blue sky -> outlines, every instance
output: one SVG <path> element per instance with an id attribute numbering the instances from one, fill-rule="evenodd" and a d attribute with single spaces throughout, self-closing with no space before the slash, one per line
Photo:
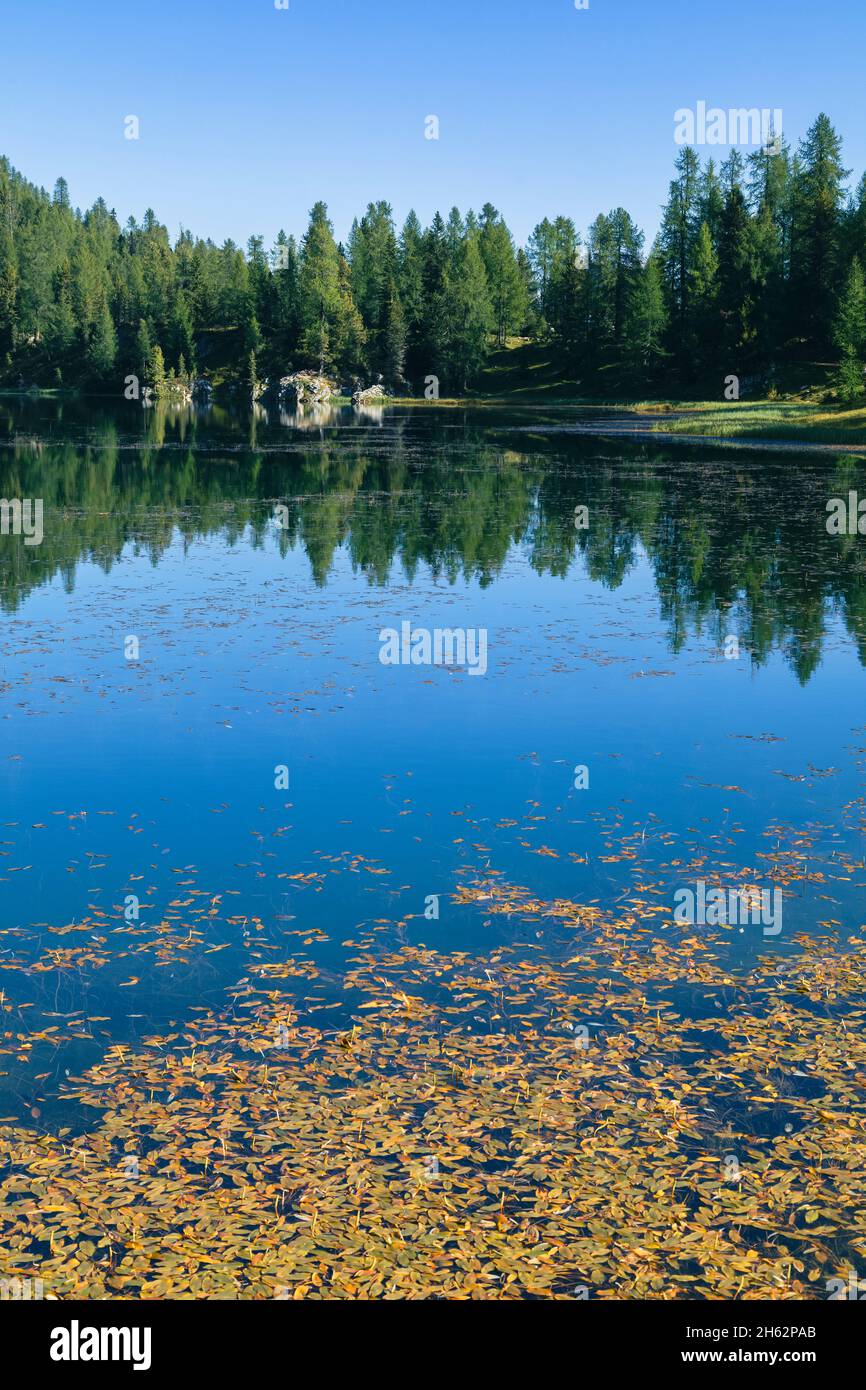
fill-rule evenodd
<path id="1" fill-rule="evenodd" d="M 425 223 L 435 210 L 496 203 L 522 242 L 542 215 L 566 213 L 584 229 L 598 212 L 623 204 L 652 238 L 676 154 L 673 113 L 704 99 L 710 106 L 783 108 L 785 136 L 797 140 L 820 109 L 825 109 L 845 138 L 845 161 L 858 178 L 866 165 L 863 62 L 866 51 L 866 6 L 862 0 L 726 0 L 591 0 L 585 12 L 564 0 L 289 0 L 289 10 L 276 10 L 273 0 L 88 0 L 80 7 L 61 0 L 6 0 L 0 27 L 0 150 L 32 180 L 49 188 L 64 173 L 74 204 L 86 207 L 101 193 L 123 221 L 151 205 L 174 236 L 181 225 L 219 241 L 262 233 L 269 245 L 280 226 L 301 234 L 313 201 L 326 199 L 340 238 L 371 198 L 391 201 L 399 223 L 413 205 Z M 125 116 L 139 116 L 140 140 L 124 139 Z M 440 118 L 440 140 L 424 139 L 425 117 Z"/>

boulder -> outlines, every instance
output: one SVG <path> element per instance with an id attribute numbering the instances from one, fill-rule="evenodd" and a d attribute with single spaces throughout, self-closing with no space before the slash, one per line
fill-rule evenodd
<path id="1" fill-rule="evenodd" d="M 311 372 L 299 372 L 280 379 L 277 391 L 280 400 L 290 407 L 297 407 L 326 404 L 335 393 L 335 384 L 327 378 Z"/>
<path id="2" fill-rule="evenodd" d="M 383 401 L 386 397 L 386 393 L 383 387 L 379 384 L 375 384 L 365 389 L 360 389 L 355 391 L 352 396 L 353 405 L 357 406 L 375 403 Z"/>

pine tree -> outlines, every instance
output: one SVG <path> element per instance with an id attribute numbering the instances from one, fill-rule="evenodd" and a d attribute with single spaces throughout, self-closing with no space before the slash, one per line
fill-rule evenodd
<path id="1" fill-rule="evenodd" d="M 488 347 L 488 337 L 493 327 L 493 311 L 491 306 L 484 263 L 480 251 L 478 234 L 474 233 L 465 237 L 455 253 L 455 263 L 448 287 L 452 330 L 448 346 L 450 378 L 464 392 L 480 371 L 486 359 Z"/>
<path id="2" fill-rule="evenodd" d="M 613 263 L 612 337 L 615 347 L 622 350 L 642 270 L 643 235 L 624 208 L 616 208 L 609 217 Z"/>
<path id="3" fill-rule="evenodd" d="M 580 241 L 573 222 L 559 215 L 551 225 L 549 275 L 545 317 L 551 329 L 561 341 L 569 344 L 569 351 L 573 353 L 584 336 L 583 322 L 585 317 L 582 303 L 584 266 L 580 253 Z"/>
<path id="4" fill-rule="evenodd" d="M 117 355 L 117 340 L 113 322 L 107 304 L 103 304 L 98 316 L 87 351 L 87 360 L 89 369 L 97 381 L 104 382 L 114 369 Z"/>
<path id="5" fill-rule="evenodd" d="M 494 326 L 499 346 L 504 347 L 508 334 L 522 327 L 528 308 L 525 284 L 520 272 L 512 236 L 503 219 L 494 207 L 488 202 L 481 211 L 479 247 L 485 267 L 494 319 Z"/>
<path id="6" fill-rule="evenodd" d="M 699 161 L 693 148 L 686 146 L 679 152 L 676 162 L 676 177 L 670 184 L 668 201 L 663 211 L 662 222 L 659 238 L 659 252 L 664 273 L 664 279 L 670 326 L 674 336 L 674 348 L 682 362 L 685 349 L 685 331 L 690 285 L 690 274 L 695 243 L 700 226 L 700 198 Z"/>
<path id="7" fill-rule="evenodd" d="M 662 271 L 658 254 L 654 251 L 649 257 L 643 269 L 635 295 L 629 331 L 630 356 L 634 367 L 644 372 L 651 378 L 661 363 L 664 353 L 663 345 L 667 319 L 665 308 Z"/>
<path id="8" fill-rule="evenodd" d="M 425 330 L 424 255 L 424 237 L 420 222 L 415 212 L 410 211 L 401 234 L 398 250 L 398 295 L 405 321 L 406 337 L 406 371 L 409 381 L 416 382 L 423 376 L 423 355 Z"/>
<path id="9" fill-rule="evenodd" d="M 17 320 L 16 310 L 19 279 L 17 254 L 12 232 L 12 219 L 11 202 L 9 196 L 4 197 L 3 186 L 0 182 L 0 361 L 7 354 L 11 353 L 15 345 Z"/>
<path id="10" fill-rule="evenodd" d="M 298 346 L 300 313 L 298 279 L 298 254 L 295 239 L 281 230 L 278 235 L 272 256 L 276 286 L 276 303 L 272 350 L 274 368 L 280 376 L 294 359 Z"/>
<path id="11" fill-rule="evenodd" d="M 721 182 L 716 170 L 714 161 L 710 159 L 700 179 L 699 185 L 698 212 L 701 222 L 706 224 L 709 230 L 713 246 L 717 248 L 721 224 L 725 203 L 725 196 Z"/>
<path id="12" fill-rule="evenodd" d="M 551 324 L 551 287 L 553 276 L 556 240 L 554 224 L 546 217 L 535 228 L 528 242 L 526 252 L 535 291 L 535 302 L 536 314 L 542 331 Z"/>
<path id="13" fill-rule="evenodd" d="M 321 372 L 335 369 L 340 361 L 342 348 L 346 343 L 356 350 L 359 338 L 356 310 L 352 298 L 344 261 L 336 244 L 325 204 L 319 201 L 311 211 L 309 227 L 301 246 L 298 284 L 300 353 L 306 363 Z"/>
<path id="14" fill-rule="evenodd" d="M 395 285 L 392 283 L 388 304 L 384 341 L 383 374 L 387 386 L 393 390 L 399 390 L 405 383 L 404 371 L 407 347 L 407 332 L 405 318 Z"/>
<path id="15" fill-rule="evenodd" d="M 77 327 L 71 299 L 71 273 L 68 261 L 64 261 L 52 278 L 52 299 L 48 308 L 46 328 L 46 348 L 50 359 L 58 364 L 62 373 L 73 350 L 76 338 Z"/>
<path id="16" fill-rule="evenodd" d="M 613 344 L 616 307 L 616 255 L 614 235 L 609 216 L 600 214 L 590 228 L 588 239 L 585 282 L 585 344 L 588 363 L 598 367 L 607 357 Z"/>
<path id="17" fill-rule="evenodd" d="M 147 384 L 153 389 L 153 393 L 157 396 L 164 393 L 166 384 L 166 376 L 163 352 L 158 343 L 151 348 L 148 361 L 146 375 Z"/>
<path id="18" fill-rule="evenodd" d="M 849 263 L 856 255 L 862 266 L 866 266 L 866 173 L 859 181 L 855 195 L 846 211 L 845 230 L 846 258 Z"/>
<path id="19" fill-rule="evenodd" d="M 277 314 L 277 293 L 270 267 L 264 248 L 263 238 L 258 236 L 248 238 L 247 261 L 249 269 L 249 303 L 252 313 L 259 328 L 262 341 L 272 338 Z"/>
<path id="20" fill-rule="evenodd" d="M 135 374 L 142 380 L 147 380 L 150 368 L 153 346 L 150 332 L 147 322 L 142 319 L 139 323 L 136 335 L 134 353 Z"/>
<path id="21" fill-rule="evenodd" d="M 103 384 L 121 363 L 147 381 L 158 343 L 166 352 L 161 372 L 184 376 L 194 369 L 196 345 L 207 351 L 216 383 L 248 381 L 252 353 L 263 376 L 307 365 L 353 376 L 379 372 L 392 390 L 437 375 L 456 389 L 475 378 L 494 337 L 501 346 L 516 332 L 550 340 L 554 362 L 581 371 L 625 363 L 643 373 L 670 362 L 669 389 L 712 366 L 766 366 L 803 357 L 842 357 L 837 380 L 848 395 L 860 388 L 859 366 L 866 352 L 849 325 L 858 316 L 854 260 L 866 265 L 866 175 L 848 195 L 840 139 L 824 114 L 812 124 L 795 155 L 783 142 L 770 141 L 745 160 L 735 149 L 718 170 L 711 160 L 703 170 L 693 149 L 679 152 L 656 248 L 644 266 L 641 233 L 621 207 L 595 220 L 583 246 L 573 222 L 564 216 L 538 221 L 524 249 L 516 247 L 501 213 L 488 202 L 479 213 L 436 215 L 426 232 L 412 212 L 397 242 L 388 203 L 372 202 L 354 225 L 347 256 L 335 242 L 324 204 L 316 204 L 301 248 L 281 231 L 269 256 L 257 235 L 242 248 L 229 241 L 219 247 L 182 229 L 174 244 L 153 210 L 121 227 L 101 197 L 84 213 L 74 209 L 62 177 L 48 193 L 32 185 L 0 157 L 0 372 L 5 380 Z"/>
<path id="22" fill-rule="evenodd" d="M 859 259 L 855 258 L 851 264 L 846 282 L 839 300 L 833 328 L 833 338 L 842 355 L 841 361 L 833 380 L 834 387 L 842 400 L 850 402 L 860 397 L 864 390 L 864 358 L 866 354 L 866 283 Z"/>
<path id="23" fill-rule="evenodd" d="M 521 302 L 525 306 L 522 318 L 518 326 L 518 332 L 527 334 L 532 337 L 539 337 L 542 333 L 542 324 L 537 307 L 537 289 L 527 251 L 521 247 L 517 250 L 517 265 L 521 286 Z"/>
<path id="24" fill-rule="evenodd" d="M 753 350 L 754 330 L 753 318 L 755 292 L 752 261 L 752 229 L 743 192 L 738 183 L 731 187 L 726 199 L 719 241 L 718 273 L 719 277 L 719 311 L 721 319 L 721 344 L 731 360 L 746 361 Z"/>
<path id="25" fill-rule="evenodd" d="M 170 331 L 170 341 L 173 364 L 178 366 L 181 358 L 194 370 L 195 356 L 195 346 L 192 329 L 192 322 L 185 296 L 182 290 L 178 290 L 175 300 Z"/>
<path id="26" fill-rule="evenodd" d="M 387 202 L 369 203 L 363 218 L 353 224 L 349 245 L 349 261 L 351 268 L 351 293 L 363 321 L 366 335 L 368 364 L 373 374 L 384 375 L 388 350 L 387 342 L 388 320 L 391 295 L 397 272 L 398 252 L 391 207 Z"/>
<path id="27" fill-rule="evenodd" d="M 800 337 L 804 337 L 813 352 L 822 354 L 828 350 L 832 339 L 832 322 L 838 287 L 843 195 L 843 183 L 848 174 L 841 164 L 841 141 L 826 115 L 821 114 L 809 129 L 799 150 L 800 165 L 795 193 L 792 257 L 792 288 Z"/>
<path id="28" fill-rule="evenodd" d="M 420 363 L 419 376 L 426 378 L 429 374 L 443 378 L 447 372 L 447 347 L 451 330 L 449 319 L 450 303 L 448 288 L 448 264 L 449 258 L 445 235 L 445 224 L 440 214 L 436 213 L 424 236 L 423 249 L 423 326 L 419 357 Z"/>
<path id="29" fill-rule="evenodd" d="M 707 369 L 719 349 L 718 336 L 719 264 L 708 225 L 704 221 L 699 230 L 692 255 L 687 315 L 687 342 L 693 373 L 699 373 Z"/>

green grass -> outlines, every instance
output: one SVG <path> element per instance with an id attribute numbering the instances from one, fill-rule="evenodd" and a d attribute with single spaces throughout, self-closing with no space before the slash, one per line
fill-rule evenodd
<path id="1" fill-rule="evenodd" d="M 720 405 L 716 402 L 704 402 L 685 407 L 689 413 L 674 419 L 661 421 L 654 425 L 654 429 L 676 434 L 703 435 L 725 438 L 768 439 L 846 445 L 866 445 L 866 405 L 857 408 L 797 401 L 768 401 L 764 402 L 733 402 Z"/>
<path id="2" fill-rule="evenodd" d="M 587 406 L 664 417 L 648 424 L 648 431 L 731 439 L 762 439 L 849 446 L 866 445 L 866 397 L 861 407 L 840 406 L 828 400 L 832 363 L 804 363 L 785 366 L 778 377 L 778 398 L 729 402 L 718 399 L 672 399 L 639 397 L 634 390 L 634 380 L 624 366 L 614 363 L 599 370 L 590 382 L 564 375 L 555 345 L 516 339 L 492 353 L 472 395 L 475 400 L 501 403 Z"/>

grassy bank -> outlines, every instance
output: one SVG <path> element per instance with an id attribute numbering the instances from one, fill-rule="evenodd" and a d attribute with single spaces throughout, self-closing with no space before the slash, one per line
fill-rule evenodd
<path id="1" fill-rule="evenodd" d="M 866 445 L 866 407 L 854 408 L 802 402 L 764 401 L 760 402 L 731 402 L 720 406 L 716 401 L 687 406 L 683 414 L 658 420 L 653 429 L 669 433 L 739 439 L 769 439 L 845 445 Z M 644 409 L 652 410 L 659 408 L 648 403 Z"/>

